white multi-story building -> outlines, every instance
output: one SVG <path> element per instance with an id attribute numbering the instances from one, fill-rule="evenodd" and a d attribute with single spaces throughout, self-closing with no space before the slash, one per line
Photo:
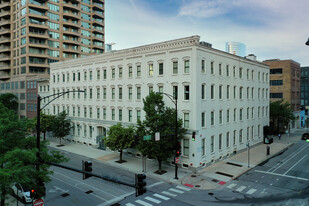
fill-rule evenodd
<path id="1" fill-rule="evenodd" d="M 101 140 L 110 126 L 120 122 L 124 125 L 135 124 L 138 119 L 144 120 L 143 100 L 151 91 L 167 93 L 173 95 L 178 93 L 178 117 L 183 119 L 184 127 L 189 130 L 182 142 L 181 166 L 196 168 L 226 157 L 246 148 L 247 142 L 251 145 L 261 142 L 263 138 L 263 126 L 269 125 L 269 67 L 259 62 L 250 60 L 214 49 L 201 42 L 199 35 L 185 38 L 111 52 L 84 58 L 64 61 L 51 64 L 51 76 L 50 85 L 51 93 L 70 91 L 85 90 L 85 93 L 71 93 L 60 98 L 51 103 L 51 112 L 55 114 L 63 110 L 67 110 L 75 128 L 69 138 L 77 142 L 95 146 L 102 144 Z M 165 104 L 170 107 L 174 107 L 173 103 L 168 97 L 164 96 Z M 192 142 L 191 137 L 192 132 L 196 132 L 196 140 Z"/>

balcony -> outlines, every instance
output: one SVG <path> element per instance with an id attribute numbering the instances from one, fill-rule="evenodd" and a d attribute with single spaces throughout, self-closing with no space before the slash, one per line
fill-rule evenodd
<path id="1" fill-rule="evenodd" d="M 64 2 L 63 7 L 63 9 L 69 9 L 75 11 L 80 11 L 80 7 L 77 3 L 75 4 L 70 3 L 66 2 Z"/>
<path id="2" fill-rule="evenodd" d="M 10 73 L 9 72 L 1 71 L 0 72 L 0 80 L 6 80 L 10 78 Z"/>
<path id="3" fill-rule="evenodd" d="M 80 35 L 79 31 L 76 29 L 68 29 L 64 27 L 63 29 L 63 33 L 66 34 L 73 36 L 75 36 L 79 37 Z"/>
<path id="4" fill-rule="evenodd" d="M 46 60 L 44 61 L 34 61 L 36 60 L 32 61 L 29 60 L 29 67 L 48 67 L 48 64 Z"/>
<path id="5" fill-rule="evenodd" d="M 102 11 L 93 10 L 93 14 L 92 12 L 93 17 L 98 17 L 103 18 L 104 16 L 104 12 Z"/>
<path id="6" fill-rule="evenodd" d="M 10 11 L 5 10 L 1 10 L 0 12 L 0 16 L 1 18 L 6 17 L 10 17 Z"/>
<path id="7" fill-rule="evenodd" d="M 50 56 L 45 52 L 39 52 L 41 53 L 38 52 L 36 53 L 28 53 L 28 56 L 31 57 L 43 58 L 47 58 Z M 46 51 L 45 49 L 44 51 Z"/>
<path id="8" fill-rule="evenodd" d="M 3 70 L 10 70 L 10 64 L 6 63 L 0 63 L 0 71 Z"/>
<path id="9" fill-rule="evenodd" d="M 10 61 L 10 56 L 9 55 L 1 54 L 0 55 L 0 62 L 5 61 Z"/>
<path id="10" fill-rule="evenodd" d="M 64 10 L 63 15 L 64 16 L 68 17 L 72 19 L 80 19 L 80 16 L 78 12 L 73 12 L 66 10 Z"/>
<path id="11" fill-rule="evenodd" d="M 41 11 L 45 11 L 49 10 L 49 9 L 46 3 L 40 3 L 36 1 L 32 0 L 29 1 L 29 6 L 30 8 L 34 8 L 39 10 Z"/>
<path id="12" fill-rule="evenodd" d="M 49 37 L 48 33 L 45 31 L 44 32 L 37 30 L 33 30 L 29 31 L 29 36 L 32 37 L 40 38 L 44 39 L 48 39 Z"/>
<path id="13" fill-rule="evenodd" d="M 10 8 L 10 2 L 3 2 L 3 0 L 0 4 L 0 9 Z"/>
<path id="14" fill-rule="evenodd" d="M 6 29 L 2 28 L 1 30 L 0 28 L 0 35 L 8 33 L 10 34 L 11 32 L 10 33 L 10 28 Z"/>
<path id="15" fill-rule="evenodd" d="M 93 8 L 97 9 L 101 11 L 104 11 L 104 4 L 102 3 L 103 4 L 97 3 L 93 3 Z"/>
<path id="16" fill-rule="evenodd" d="M 75 46 L 71 47 L 73 46 L 69 47 L 63 47 L 63 52 L 70 53 L 80 54 L 81 52 L 77 46 L 73 47 Z"/>
<path id="17" fill-rule="evenodd" d="M 98 45 L 92 45 L 92 48 L 102 49 L 103 51 L 104 47 L 104 43 L 102 46 Z"/>
<path id="18" fill-rule="evenodd" d="M 69 39 L 65 39 L 64 37 L 63 42 L 66 43 L 76 45 L 80 45 L 80 42 L 77 40 Z"/>
<path id="19" fill-rule="evenodd" d="M 49 48 L 48 44 L 46 43 L 37 43 L 33 41 L 31 41 L 33 42 L 29 41 L 29 47 L 33 47 L 45 49 Z"/>
<path id="20" fill-rule="evenodd" d="M 0 52 L 6 52 L 11 50 L 9 46 L 0 46 Z"/>
<path id="21" fill-rule="evenodd" d="M 10 20 L 1 20 L 0 22 L 0 26 L 10 25 L 11 24 Z"/>
<path id="22" fill-rule="evenodd" d="M 81 26 L 79 24 L 78 21 L 72 21 L 64 19 L 63 20 L 63 25 L 67 25 L 71 27 L 78 28 Z"/>
<path id="23" fill-rule="evenodd" d="M 0 43 L 3 43 L 10 42 L 10 38 L 4 37 L 0 37 Z"/>
<path id="24" fill-rule="evenodd" d="M 104 42 L 104 37 L 102 34 L 102 37 L 96 36 L 92 36 L 92 40 L 95 40 Z"/>
<path id="25" fill-rule="evenodd" d="M 96 28 L 92 28 L 92 32 L 95 33 L 104 34 L 104 30 L 102 29 L 103 30 Z"/>
<path id="26" fill-rule="evenodd" d="M 47 20 L 50 18 L 44 14 L 46 13 L 44 12 L 40 12 L 29 8 L 29 12 L 28 14 L 30 18 L 33 17 L 31 18 L 40 19 Z"/>

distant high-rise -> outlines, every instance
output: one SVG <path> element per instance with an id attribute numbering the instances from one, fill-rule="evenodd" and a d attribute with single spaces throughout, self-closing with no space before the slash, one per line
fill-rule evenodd
<path id="1" fill-rule="evenodd" d="M 37 90 L 36 81 L 41 78 L 49 78 L 49 63 L 96 54 L 104 52 L 104 0 L 24 0 L 18 1 L 14 0 L 0 0 L 0 93 L 13 93 L 17 95 L 19 99 L 19 114 L 23 117 L 31 117 L 35 116 Z"/>
<path id="2" fill-rule="evenodd" d="M 239 56 L 244 57 L 246 56 L 246 48 L 245 44 L 237 42 L 227 42 L 226 45 L 226 52 Z"/>

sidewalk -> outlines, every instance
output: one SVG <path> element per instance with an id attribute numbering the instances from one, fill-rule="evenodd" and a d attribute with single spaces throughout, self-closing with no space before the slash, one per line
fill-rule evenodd
<path id="1" fill-rule="evenodd" d="M 262 143 L 250 147 L 250 167 L 248 167 L 248 154 L 247 150 L 234 155 L 229 158 L 213 164 L 200 170 L 195 173 L 189 170 L 178 167 L 178 176 L 179 180 L 174 179 L 175 175 L 175 166 L 162 164 L 162 169 L 168 172 L 162 175 L 154 173 L 158 168 L 158 162 L 155 160 L 146 159 L 146 172 L 147 176 L 157 179 L 174 183 L 181 184 L 201 189 L 215 189 L 229 181 L 238 177 L 242 174 L 253 168 L 264 161 L 280 153 L 299 140 L 302 133 L 305 132 L 305 129 L 297 129 L 288 137 L 287 133 L 283 135 L 279 141 L 278 137 L 273 137 L 275 142 L 270 145 L 270 155 L 266 155 L 266 145 Z M 104 162 L 104 163 L 136 173 L 142 173 L 143 171 L 141 158 L 131 156 L 124 153 L 122 158 L 128 162 L 120 164 L 115 162 L 115 161 L 119 160 L 119 153 L 117 152 L 102 150 L 79 144 L 67 142 L 63 142 L 65 146 L 57 147 L 59 140 L 54 138 L 48 138 L 51 147 L 57 148 L 61 150 L 78 154 L 95 160 Z"/>

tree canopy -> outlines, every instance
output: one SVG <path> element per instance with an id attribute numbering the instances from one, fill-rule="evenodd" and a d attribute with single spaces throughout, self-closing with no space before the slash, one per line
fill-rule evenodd
<path id="1" fill-rule="evenodd" d="M 291 106 L 288 102 L 284 102 L 284 100 L 278 100 L 280 101 L 271 102 L 270 105 L 270 126 L 271 130 L 275 133 L 277 133 L 285 131 L 285 129 L 290 121 L 295 119 Z"/>
<path id="2" fill-rule="evenodd" d="M 18 119 L 18 117 L 13 110 L 10 110 L 0 103 L 0 179 L 1 201 L 1 205 L 5 205 L 5 197 L 8 191 L 10 191 L 10 187 L 12 183 L 17 182 L 23 184 L 36 185 L 35 182 L 39 178 L 45 182 L 50 180 L 48 175 L 52 172 L 48 170 L 49 166 L 46 162 L 50 161 L 59 163 L 67 160 L 58 152 L 53 152 L 49 153 L 47 149 L 46 142 L 41 142 L 41 161 L 39 163 L 36 155 L 38 151 L 36 145 L 36 137 L 29 136 L 29 126 L 31 126 L 28 119 Z M 38 164 L 40 165 L 39 170 L 34 167 Z"/>
<path id="3" fill-rule="evenodd" d="M 14 111 L 17 112 L 18 110 L 18 99 L 14 94 L 10 93 L 4 93 L 6 94 L 1 94 L 0 97 L 0 101 L 3 105 L 9 109 Z"/>
<path id="4" fill-rule="evenodd" d="M 116 124 L 118 125 L 114 125 L 109 129 L 108 136 L 106 137 L 104 137 L 106 146 L 113 150 L 119 150 L 120 152 L 120 158 L 118 162 L 120 163 L 124 162 L 122 158 L 123 150 L 123 149 L 130 148 L 133 144 L 135 140 L 134 135 L 135 131 L 133 126 L 130 126 L 126 128 L 121 125 L 121 123 Z"/>
<path id="5" fill-rule="evenodd" d="M 71 126 L 71 120 L 67 119 L 67 113 L 64 111 L 56 115 L 56 116 L 52 122 L 51 130 L 53 135 L 54 136 L 60 139 L 60 145 L 61 143 L 61 139 L 68 135 L 70 134 Z"/>
<path id="6" fill-rule="evenodd" d="M 162 94 L 152 93 L 143 100 L 144 103 L 145 119 L 143 122 L 139 121 L 138 124 L 138 129 L 137 129 L 140 140 L 137 148 L 144 156 L 148 156 L 150 158 L 156 158 L 159 164 L 159 168 L 158 173 L 162 172 L 161 162 L 167 160 L 167 158 L 175 155 L 176 141 L 176 136 L 175 132 L 176 124 L 175 125 L 176 119 L 176 109 L 172 108 L 165 107 Z M 178 130 L 177 139 L 181 139 L 186 131 L 183 127 L 182 120 L 178 117 L 177 122 Z M 160 141 L 155 141 L 154 137 L 156 132 L 160 132 Z M 151 140 L 144 140 L 141 138 L 145 135 L 151 135 Z"/>

